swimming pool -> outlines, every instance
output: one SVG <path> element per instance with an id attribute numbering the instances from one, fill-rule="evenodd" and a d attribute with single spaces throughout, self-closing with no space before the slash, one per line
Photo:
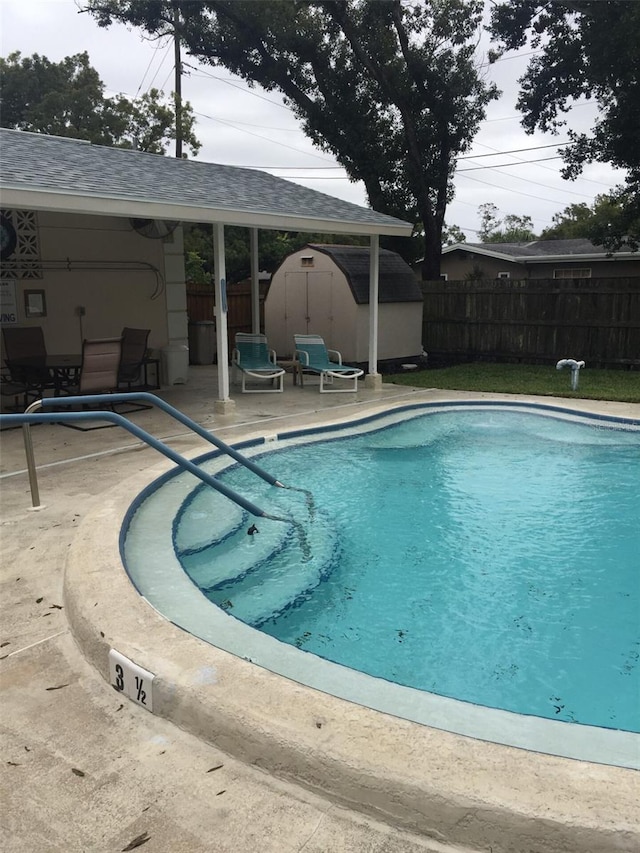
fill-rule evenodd
<path id="1" fill-rule="evenodd" d="M 580 756 L 588 739 L 591 760 L 610 760 L 613 753 L 629 754 L 626 730 L 633 729 L 632 684 L 637 675 L 637 639 L 632 626 L 638 575 L 632 576 L 634 485 L 631 466 L 638 463 L 638 425 L 578 416 L 551 407 L 467 405 L 416 407 L 331 431 L 282 436 L 246 449 L 283 482 L 308 486 L 326 460 L 330 473 L 318 475 L 329 497 L 313 487 L 315 502 L 311 509 L 300 495 L 268 487 L 246 472 L 212 456 L 204 464 L 244 494 L 264 506 L 267 498 L 306 522 L 307 541 L 302 543 L 287 525 L 260 521 L 258 535 L 247 537 L 247 520 L 238 508 L 182 476 L 166 478 L 131 515 L 122 553 L 136 587 L 165 615 L 194 634 L 292 678 L 372 707 L 462 733 L 538 749 L 541 731 L 551 752 Z M 355 489 L 344 481 L 349 468 L 369 490 L 350 507 Z M 180 569 L 180 563 L 223 609 L 212 608 Z M 506 419 L 517 419 L 520 438 L 508 453 Z M 590 484 L 585 474 L 598 463 L 606 475 L 601 485 Z M 354 587 L 354 571 L 375 580 L 374 587 Z M 382 604 L 374 610 L 373 590 L 384 577 Z M 372 519 L 389 521 L 388 533 L 378 538 Z M 170 537 L 158 533 L 167 517 L 175 519 Z M 382 457 L 383 467 L 371 478 L 372 457 Z M 552 649 L 561 649 L 555 663 L 543 670 Z M 577 656 L 590 661 L 589 669 L 574 669 Z M 601 617 L 615 606 L 618 617 L 609 623 Z M 469 453 L 469 437 L 482 454 L 478 458 Z M 416 452 L 428 448 L 427 460 L 418 463 Z M 604 551 L 584 543 L 605 540 Z M 419 637 L 416 628 L 427 623 L 430 630 Z M 479 612 L 480 599 L 490 604 L 488 612 Z M 273 635 L 259 634 L 239 618 Z M 560 538 L 552 548 L 550 529 Z M 575 563 L 558 566 L 569 554 Z M 399 483 L 400 497 L 388 498 Z M 595 592 L 584 592 L 587 577 Z M 535 464 L 523 453 L 533 449 Z M 334 634 L 342 642 L 330 649 Z M 410 484 L 420 487 L 411 498 Z"/>

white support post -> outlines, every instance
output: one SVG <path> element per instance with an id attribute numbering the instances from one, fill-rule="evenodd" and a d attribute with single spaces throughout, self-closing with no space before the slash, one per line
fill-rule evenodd
<path id="1" fill-rule="evenodd" d="M 379 235 L 372 235 L 370 239 L 370 265 L 369 288 L 369 348 L 368 373 L 365 378 L 365 388 L 381 388 L 381 377 L 377 370 L 378 362 L 378 307 L 379 285 Z"/>
<path id="2" fill-rule="evenodd" d="M 258 229 L 253 227 L 250 231 L 250 253 L 251 275 L 251 301 L 252 323 L 252 331 L 255 335 L 260 333 L 260 309 L 259 272 Z"/>
<path id="3" fill-rule="evenodd" d="M 223 414 L 233 410 L 235 404 L 230 400 L 229 393 L 228 335 L 227 318 L 226 274 L 225 259 L 224 225 L 220 223 L 214 223 L 213 228 L 215 294 L 218 378 L 218 399 L 214 405 L 214 410 Z"/>

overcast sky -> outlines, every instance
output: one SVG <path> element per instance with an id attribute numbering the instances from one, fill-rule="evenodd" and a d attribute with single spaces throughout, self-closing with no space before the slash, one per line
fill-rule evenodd
<path id="1" fill-rule="evenodd" d="M 456 194 L 447 211 L 446 222 L 463 228 L 469 241 L 477 240 L 478 206 L 490 201 L 504 214 L 530 215 L 537 233 L 552 223 L 552 216 L 574 202 L 591 204 L 596 195 L 606 192 L 623 180 L 625 174 L 598 163 L 586 168 L 581 178 L 572 182 L 560 178 L 561 161 L 557 157 L 556 144 L 566 141 L 567 135 L 524 134 L 515 105 L 518 89 L 517 80 L 526 70 L 528 55 L 525 49 L 519 55 L 506 58 L 486 69 L 490 79 L 504 92 L 500 100 L 491 104 L 470 152 L 459 161 L 455 182 Z M 197 118 L 196 135 L 203 144 L 197 159 L 225 164 L 259 168 L 333 196 L 366 205 L 364 186 L 350 182 L 332 157 L 314 148 L 277 94 L 249 86 L 223 69 L 203 66 L 184 54 L 183 98 L 190 102 Z M 89 14 L 80 14 L 81 0 L 0 0 L 0 47 L 3 58 L 17 49 L 26 57 L 38 52 L 53 62 L 86 50 L 109 95 L 121 93 L 134 98 L 153 86 L 169 93 L 173 88 L 173 48 L 169 40 L 154 42 L 145 40 L 139 31 L 116 25 L 102 30 Z M 596 113 L 592 103 L 577 105 L 568 117 L 572 128 L 588 131 Z M 479 62 L 487 62 L 483 52 L 478 53 Z M 544 162 L 525 162 L 544 158 Z"/>

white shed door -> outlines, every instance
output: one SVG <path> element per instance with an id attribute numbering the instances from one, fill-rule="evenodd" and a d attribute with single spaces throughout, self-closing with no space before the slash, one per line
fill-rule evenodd
<path id="1" fill-rule="evenodd" d="M 334 286 L 333 273 L 326 271 L 285 272 L 285 323 L 287 339 L 293 343 L 294 334 L 320 334 L 330 347 L 333 336 Z"/>

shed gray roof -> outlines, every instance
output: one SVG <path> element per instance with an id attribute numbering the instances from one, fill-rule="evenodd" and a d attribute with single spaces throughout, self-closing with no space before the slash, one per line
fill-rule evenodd
<path id="1" fill-rule="evenodd" d="M 459 243 L 443 248 L 443 255 L 456 251 L 465 251 L 498 259 L 509 260 L 524 263 L 542 263 L 548 261 L 570 260 L 579 258 L 595 260 L 599 258 L 604 260 L 610 257 L 607 249 L 596 245 L 585 238 L 559 240 L 537 240 L 529 242 L 509 243 Z M 640 259 L 640 253 L 626 252 L 615 252 L 612 257 L 635 257 Z"/>
<path id="2" fill-rule="evenodd" d="M 379 249 L 379 303 L 408 302 L 422 302 L 423 298 L 421 289 L 415 274 L 409 265 L 396 253 L 389 250 Z M 329 255 L 346 276 L 356 304 L 369 304 L 370 254 L 368 247 L 346 245 L 308 244 L 309 248 Z"/>
<path id="3" fill-rule="evenodd" d="M 362 234 L 411 234 L 411 224 L 324 194 L 257 170 L 175 158 L 124 149 L 99 146 L 83 141 L 5 129 L 0 129 L 0 186 L 5 207 L 201 222 L 217 222 L 252 227 Z"/>

